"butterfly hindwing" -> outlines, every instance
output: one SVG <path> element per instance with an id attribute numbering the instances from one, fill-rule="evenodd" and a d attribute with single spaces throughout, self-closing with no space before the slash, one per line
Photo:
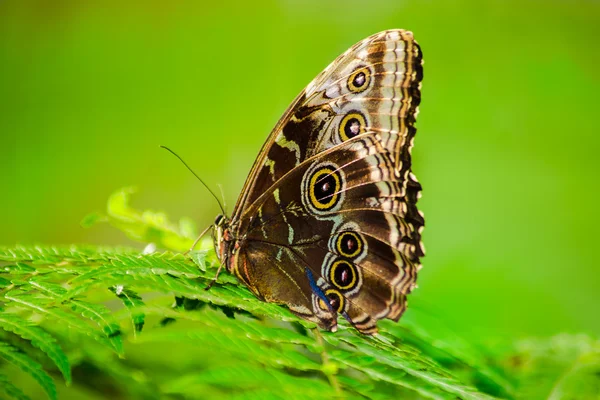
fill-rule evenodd
<path id="1" fill-rule="evenodd" d="M 298 254 L 291 248 L 263 241 L 248 241 L 247 245 L 241 248 L 239 253 L 235 254 L 232 261 L 237 263 L 236 274 L 250 289 L 256 296 L 263 300 L 287 305 L 290 310 L 299 316 L 317 323 L 325 329 L 332 329 L 336 324 L 336 318 L 335 313 L 325 310 L 316 315 L 313 309 L 313 295 L 314 291 L 311 285 L 316 285 L 310 271 Z"/>
<path id="2" fill-rule="evenodd" d="M 247 212 L 255 217 L 242 219 L 239 228 L 244 233 L 246 243 L 270 243 L 274 256 L 268 268 L 285 269 L 288 273 L 301 276 L 309 270 L 317 285 L 336 305 L 336 311 L 347 317 L 360 331 L 374 332 L 376 320 L 383 318 L 398 319 L 405 307 L 405 296 L 414 285 L 420 252 L 420 233 L 405 218 L 408 212 L 405 200 L 405 190 L 394 173 L 389 171 L 392 153 L 380 145 L 372 133 L 366 132 L 342 144 L 310 158 L 292 170 L 276 185 L 262 194 Z M 314 318 L 329 323 L 330 315 L 327 305 L 320 301 L 322 297 L 309 287 Z M 299 306 L 288 301 L 292 311 Z M 282 259 L 281 254 L 294 256 Z M 291 257 L 297 262 L 288 262 Z M 375 175 L 379 180 L 373 181 Z"/>
<path id="3" fill-rule="evenodd" d="M 279 122 L 265 144 L 252 169 L 227 228 L 230 243 L 221 254 L 229 270 L 235 273 L 259 298 L 287 305 L 293 312 L 330 330 L 336 327 L 336 314 L 341 314 L 363 333 L 375 333 L 377 321 L 384 318 L 398 320 L 406 306 L 406 296 L 413 288 L 423 252 L 420 240 L 424 219 L 415 206 L 422 187 L 411 172 L 410 150 L 415 132 L 414 123 L 420 98 L 421 52 L 409 31 L 393 30 L 373 35 L 349 49 L 324 70 L 298 97 Z"/>

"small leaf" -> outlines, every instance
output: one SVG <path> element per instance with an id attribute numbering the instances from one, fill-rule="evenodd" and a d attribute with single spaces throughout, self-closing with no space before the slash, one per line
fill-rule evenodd
<path id="1" fill-rule="evenodd" d="M 11 285 L 12 283 L 11 281 L 6 279 L 2 277 L 0 277 L 0 289 L 3 289 Z"/>
<path id="2" fill-rule="evenodd" d="M 196 265 L 202 272 L 206 272 L 207 263 L 206 256 L 206 251 L 193 251 L 189 253 L 189 255 L 192 260 Z"/>
<path id="3" fill-rule="evenodd" d="M 51 377 L 42 369 L 41 365 L 24 353 L 20 352 L 16 347 L 4 342 L 0 342 L 0 357 L 4 358 L 6 361 L 18 367 L 31 376 L 37 381 L 47 394 L 49 399 L 53 400 L 57 400 L 57 393 L 55 385 Z"/>
<path id="4" fill-rule="evenodd" d="M 3 266 L 3 270 L 8 273 L 11 274 L 17 275 L 18 274 L 31 274 L 36 271 L 35 267 L 33 267 L 23 262 L 17 262 L 16 264 L 12 265 L 7 265 Z"/>
<path id="5" fill-rule="evenodd" d="M 475 388 L 469 386 L 462 383 L 449 373 L 441 368 L 432 361 L 421 356 L 411 348 L 398 348 L 379 341 L 374 338 L 368 338 L 360 337 L 353 333 L 351 337 L 350 335 L 340 338 L 345 342 L 356 348 L 360 354 L 367 355 L 373 357 L 382 365 L 402 371 L 430 385 L 432 385 L 465 399 L 491 399 L 491 397 L 478 392 Z M 328 336 L 323 336 L 326 340 Z"/>
<path id="6" fill-rule="evenodd" d="M 116 285 L 109 288 L 109 290 L 115 294 L 119 298 L 120 298 L 125 306 L 129 311 L 131 315 L 134 328 L 134 332 L 140 332 L 144 326 L 145 320 L 145 314 L 141 309 L 144 305 L 142 299 L 136 292 L 121 285 Z"/>
<path id="7" fill-rule="evenodd" d="M 171 223 L 165 214 L 148 210 L 140 212 L 130 207 L 129 204 L 131 195 L 137 191 L 132 187 L 121 189 L 110 196 L 107 207 L 107 214 L 111 224 L 121 230 L 132 239 L 146 243 L 151 242 L 155 243 L 160 247 L 166 248 L 178 251 L 185 251 L 191 246 L 195 237 L 192 233 L 193 230 L 188 222 L 183 222 L 183 231 L 177 226 Z"/>
<path id="8" fill-rule="evenodd" d="M 183 237 L 194 238 L 198 237 L 199 233 L 196 225 L 194 221 L 190 218 L 181 218 L 179 222 L 179 231 Z"/>
<path id="9" fill-rule="evenodd" d="M 252 364 L 242 361 L 233 365 L 229 365 L 224 368 L 208 368 L 201 372 L 193 372 L 180 376 L 165 384 L 166 393 L 174 393 L 191 396 L 199 392 L 206 392 L 211 387 L 226 390 L 231 388 L 233 378 L 237 390 L 255 394 L 255 391 L 260 389 L 265 391 L 264 396 L 259 398 L 270 398 L 273 393 L 278 393 L 277 398 L 286 397 L 295 399 L 304 398 L 335 398 L 336 393 L 325 381 L 286 374 L 272 368 L 256 368 Z"/>
<path id="10" fill-rule="evenodd" d="M 600 393 L 600 341 L 593 339 L 586 335 L 575 335 L 561 334 L 546 340 L 534 339 L 521 340 L 515 343 L 513 352 L 504 356 L 504 362 L 510 369 L 512 374 L 519 382 L 517 393 L 518 398 L 545 398 L 549 399 L 592 398 Z"/>
<path id="11" fill-rule="evenodd" d="M 114 320 L 109 310 L 104 306 L 83 301 L 75 300 L 71 304 L 72 310 L 79 313 L 83 316 L 95 322 L 102 328 L 108 339 L 112 344 L 117 354 L 123 356 L 123 346 L 120 327 Z"/>
<path id="12" fill-rule="evenodd" d="M 0 393 L 3 392 L 10 398 L 18 400 L 30 400 L 30 398 L 26 395 L 17 387 L 11 383 L 5 375 L 0 375 Z"/>
<path id="13" fill-rule="evenodd" d="M 5 295 L 5 299 L 12 301 L 22 306 L 24 306 L 43 314 L 55 321 L 59 321 L 73 330 L 74 332 L 91 337 L 97 342 L 109 347 L 114 350 L 114 347 L 103 332 L 101 333 L 94 329 L 84 321 L 70 313 L 58 308 L 50 307 L 45 304 L 40 304 L 39 298 L 28 295 L 20 295 L 10 292 Z"/>
<path id="14" fill-rule="evenodd" d="M 107 222 L 108 218 L 104 215 L 98 212 L 94 212 L 85 216 L 80 223 L 81 226 L 85 228 L 89 228 L 95 225 L 100 222 Z"/>
<path id="15" fill-rule="evenodd" d="M 61 372 L 67 384 L 71 384 L 71 371 L 69 362 L 66 355 L 57 343 L 55 338 L 47 332 L 40 328 L 14 314 L 0 313 L 0 326 L 5 330 L 10 331 L 31 342 L 32 345 L 38 348 L 48 355 L 48 356 L 56 365 Z"/>

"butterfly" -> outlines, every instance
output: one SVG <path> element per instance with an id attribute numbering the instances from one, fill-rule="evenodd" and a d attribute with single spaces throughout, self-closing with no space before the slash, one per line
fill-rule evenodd
<path id="1" fill-rule="evenodd" d="M 397 321 L 406 308 L 406 297 L 414 287 L 424 250 L 420 239 L 425 219 L 416 206 L 422 188 L 411 170 L 411 156 L 423 74 L 421 49 L 408 30 L 388 30 L 368 37 L 347 50 L 320 73 L 296 98 L 272 131 L 257 157 L 230 218 L 220 214 L 212 225 L 214 245 L 222 266 L 235 275 L 261 300 L 286 305 L 293 313 L 330 331 L 336 331 L 339 314 L 363 334 L 377 333 L 377 321 L 385 318 Z"/>

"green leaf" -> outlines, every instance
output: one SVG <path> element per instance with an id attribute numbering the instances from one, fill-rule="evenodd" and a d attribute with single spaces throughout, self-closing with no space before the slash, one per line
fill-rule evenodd
<path id="1" fill-rule="evenodd" d="M 108 222 L 108 218 L 104 215 L 99 212 L 94 212 L 85 216 L 80 223 L 81 226 L 85 228 L 89 228 L 95 225 L 100 222 Z"/>
<path id="2" fill-rule="evenodd" d="M 232 385 L 232 377 L 234 377 L 236 386 L 238 390 L 253 394 L 262 393 L 266 394 L 267 398 L 275 392 L 279 398 L 283 397 L 312 399 L 319 398 L 334 398 L 337 393 L 324 381 L 320 381 L 313 378 L 293 376 L 271 368 L 256 369 L 250 364 L 242 362 L 231 365 L 209 368 L 201 372 L 192 372 L 166 383 L 164 387 L 166 393 L 184 395 L 188 398 L 206 398 L 206 393 L 209 389 L 214 391 L 213 397 L 218 393 L 225 395 L 229 392 L 228 390 Z M 302 391 L 297 391 L 300 386 Z"/>
<path id="3" fill-rule="evenodd" d="M 126 288 L 122 285 L 116 285 L 109 288 L 109 290 L 122 300 L 124 305 L 130 312 L 134 328 L 134 332 L 140 332 L 144 326 L 145 320 L 145 314 L 140 309 L 145 305 L 141 297 L 134 291 L 130 289 Z"/>
<path id="4" fill-rule="evenodd" d="M 523 340 L 485 348 L 445 334 L 441 328 L 425 330 L 419 318 L 404 317 L 399 324 L 381 320 L 379 333 L 376 337 L 363 336 L 342 319 L 337 333 L 319 332 L 313 323 L 300 319 L 283 306 L 258 300 L 248 288 L 231 275 L 223 272 L 210 290 L 204 290 L 216 274 L 219 263 L 214 251 L 194 251 L 187 257 L 169 252 L 145 254 L 134 248 L 38 247 L 0 248 L 0 326 L 12 334 L 0 332 L 13 341 L 3 351 L 28 367 L 28 373 L 41 370 L 35 359 L 48 355 L 70 382 L 69 366 L 92 372 L 95 380 L 84 383 L 101 387 L 109 385 L 111 393 L 124 398 L 165 398 L 170 395 L 191 398 L 251 398 L 256 395 L 265 398 L 375 398 L 489 399 L 493 396 L 504 398 L 569 398 L 581 394 L 591 396 L 598 391 L 599 361 L 598 340 L 585 336 L 560 336 L 548 341 Z M 136 210 L 129 206 L 130 189 L 115 193 L 109 203 L 108 221 L 145 244 L 152 241 L 160 246 L 180 250 L 188 249 L 196 228 L 188 220 L 174 225 L 161 213 Z M 124 342 L 128 339 L 130 343 L 125 360 Z M 17 393 L 8 384 L 3 390 Z M 75 380 L 72 386 L 81 388 L 82 383 Z"/>
<path id="5" fill-rule="evenodd" d="M 206 251 L 191 251 L 189 255 L 192 260 L 196 265 L 200 271 L 205 272 L 206 272 L 208 261 L 207 263 Z"/>
<path id="6" fill-rule="evenodd" d="M 546 340 L 538 339 L 532 339 L 522 340 L 515 343 L 512 350 L 502 357 L 504 363 L 518 381 L 517 398 L 523 398 L 567 399 L 572 398 L 596 398 L 600 392 L 600 341 L 593 339 L 586 335 L 572 335 L 562 334 Z"/>
<path id="7" fill-rule="evenodd" d="M 444 370 L 433 362 L 419 355 L 419 353 L 410 348 L 397 348 L 375 338 L 364 338 L 353 334 L 341 338 L 342 341 L 349 344 L 359 351 L 361 354 L 374 357 L 378 363 L 384 366 L 402 371 L 409 375 L 422 381 L 428 385 L 434 386 L 442 390 L 459 396 L 466 399 L 490 399 L 491 397 L 484 394 L 480 393 L 474 388 L 464 384 L 459 381 L 450 373 Z M 324 337 L 326 341 L 330 335 L 326 335 Z"/>
<path id="8" fill-rule="evenodd" d="M 486 391 L 498 397 L 505 397 L 512 398 L 515 394 L 514 384 L 500 369 L 497 365 L 489 364 L 490 355 L 482 348 L 473 343 L 469 343 L 454 333 L 437 318 L 432 317 L 429 313 L 421 312 L 417 304 L 412 306 L 411 311 L 402 317 L 402 324 L 389 323 L 391 321 L 382 321 L 382 331 L 387 331 L 395 344 L 399 346 L 409 344 L 420 349 L 425 355 L 434 359 L 445 367 L 456 367 L 462 365 L 467 367 L 465 371 L 470 379 L 476 379 L 477 387 L 485 387 Z M 402 338 L 401 342 L 396 338 Z"/>
<path id="9" fill-rule="evenodd" d="M 357 355 L 353 352 L 334 351 L 329 355 L 335 360 L 345 367 L 350 367 L 364 373 L 374 380 L 380 380 L 412 390 L 426 398 L 437 399 L 455 399 L 456 395 L 439 386 L 424 382 L 407 372 L 382 365 L 373 357 Z"/>
<path id="10" fill-rule="evenodd" d="M 123 346 L 120 327 L 114 320 L 109 310 L 104 306 L 83 301 L 76 300 L 71 303 L 71 307 L 73 311 L 80 313 L 83 317 L 91 319 L 101 327 L 116 351 L 118 355 L 123 355 Z"/>
<path id="11" fill-rule="evenodd" d="M 88 336 L 97 342 L 114 349 L 114 346 L 104 333 L 93 328 L 83 320 L 72 314 L 62 309 L 50 306 L 44 303 L 40 303 L 39 298 L 31 295 L 21 295 L 10 292 L 5 295 L 5 299 L 13 302 L 20 306 L 22 306 L 38 312 L 44 315 L 50 319 L 64 325 L 81 335 Z"/>
<path id="12" fill-rule="evenodd" d="M 109 310 L 102 305 L 92 303 L 80 300 L 71 300 L 69 304 L 71 310 L 78 314 L 95 322 L 100 326 L 115 350 L 119 355 L 123 355 L 123 347 L 120 327 L 114 320 Z M 43 291 L 43 293 L 56 300 L 63 302 L 67 291 L 59 285 L 48 282 L 37 280 L 31 280 L 31 283 Z"/>
<path id="13" fill-rule="evenodd" d="M 61 266 L 55 264 L 65 264 L 84 265 L 101 261 L 109 261 L 117 255 L 125 255 L 140 254 L 138 250 L 122 247 L 109 248 L 104 247 L 78 246 L 61 247 L 51 246 L 46 247 L 34 246 L 32 247 L 20 246 L 13 248 L 0 247 L 0 261 L 15 262 L 30 262 L 36 265 L 53 265 L 57 268 Z"/>
<path id="14" fill-rule="evenodd" d="M 57 399 L 57 393 L 55 385 L 51 377 L 42 369 L 41 365 L 24 353 L 20 352 L 19 349 L 5 342 L 0 342 L 0 356 L 10 363 L 18 367 L 23 371 L 33 377 L 45 391 L 49 399 L 53 400 Z"/>
<path id="15" fill-rule="evenodd" d="M 61 372 L 67 384 L 71 384 L 71 371 L 69 362 L 66 355 L 56 341 L 54 337 L 39 327 L 35 326 L 29 321 L 27 321 L 14 314 L 0 313 L 0 325 L 3 329 L 14 333 L 27 340 L 30 340 L 32 345 L 38 348 L 48 355 L 48 356 L 55 364 Z"/>
<path id="16" fill-rule="evenodd" d="M 17 387 L 11 382 L 8 379 L 5 375 L 0 374 L 0 392 L 3 392 L 10 398 L 18 400 L 29 400 L 31 399 L 27 396 Z"/>
<path id="17" fill-rule="evenodd" d="M 194 261 L 169 253 L 145 254 L 107 251 L 97 254 L 87 250 L 78 256 L 76 248 L 68 251 L 58 249 L 51 253 L 47 251 L 20 252 L 31 264 L 33 278 L 22 278 L 15 289 L 4 294 L 4 299 L 15 305 L 28 308 L 69 327 L 71 331 L 102 343 L 108 342 L 119 354 L 123 354 L 123 334 L 116 318 L 118 314 L 102 303 L 110 300 L 102 295 L 108 287 L 123 303 L 135 327 L 147 322 L 148 318 L 166 318 L 176 321 L 189 321 L 193 326 L 177 324 L 163 329 L 145 329 L 145 334 L 135 338 L 137 343 L 186 343 L 190 345 L 208 343 L 223 354 L 246 360 L 263 368 L 270 368 L 283 373 L 287 370 L 316 374 L 333 389 L 357 393 L 366 393 L 352 376 L 358 372 L 362 374 L 362 383 L 377 382 L 372 392 L 394 390 L 434 398 L 462 397 L 467 398 L 486 398 L 473 387 L 462 382 L 413 348 L 406 346 L 401 350 L 391 346 L 393 339 L 375 340 L 362 336 L 351 328 L 341 328 L 337 335 L 324 333 L 325 342 L 318 342 L 304 327 L 313 328 L 314 324 L 300 319 L 283 307 L 258 300 L 232 276 L 223 274 L 210 291 L 204 290 L 216 272 L 216 259 L 213 252 L 194 252 Z M 157 293 L 169 294 L 215 308 L 192 307 L 200 311 L 188 311 L 184 308 L 172 309 L 169 302 L 161 302 L 165 295 L 156 297 Z M 153 294 L 154 306 L 142 300 L 141 293 Z M 5 252 L 14 264 L 21 263 L 16 253 Z M 53 262 L 45 265 L 36 264 L 36 258 Z M 93 322 L 99 330 L 84 322 Z M 204 272 L 198 265 L 206 266 Z"/>
<path id="18" fill-rule="evenodd" d="M 133 188 L 124 188 L 112 194 L 108 201 L 107 212 L 108 217 L 111 224 L 121 230 L 134 240 L 149 243 L 155 243 L 157 246 L 174 250 L 184 251 L 190 248 L 195 238 L 196 228 L 191 226 L 194 224 L 188 219 L 184 220 L 178 226 L 170 222 L 164 213 L 146 210 L 147 211 L 140 212 L 130 207 L 129 203 L 132 194 L 137 191 Z"/>
<path id="19" fill-rule="evenodd" d="M 97 281 L 122 275 L 159 275 L 168 274 L 174 276 L 185 276 L 193 278 L 200 276 L 200 271 L 196 266 L 179 256 L 169 253 L 157 254 L 156 253 L 148 255 L 126 256 L 116 257 L 111 260 L 109 265 L 102 265 L 87 272 L 73 279 L 69 282 L 71 286 L 75 287 L 82 282 L 94 280 Z M 72 296 L 78 292 L 72 290 L 68 295 Z"/>

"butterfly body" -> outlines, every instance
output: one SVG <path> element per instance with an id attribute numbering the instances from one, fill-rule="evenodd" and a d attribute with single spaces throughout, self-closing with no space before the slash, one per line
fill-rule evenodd
<path id="1" fill-rule="evenodd" d="M 315 322 L 324 329 L 335 330 L 339 313 L 362 333 L 375 334 L 377 320 L 386 318 L 397 321 L 406 307 L 406 295 L 412 290 L 424 251 L 420 242 L 424 220 L 416 205 L 421 187 L 412 173 L 410 151 L 415 132 L 414 124 L 420 100 L 420 84 L 422 77 L 422 59 L 420 49 L 409 31 L 389 30 L 372 36 L 358 43 L 339 57 L 311 82 L 295 100 L 277 124 L 257 157 L 230 219 L 220 215 L 215 222 L 215 245 L 221 262 L 261 299 L 286 305 L 297 315 Z"/>

